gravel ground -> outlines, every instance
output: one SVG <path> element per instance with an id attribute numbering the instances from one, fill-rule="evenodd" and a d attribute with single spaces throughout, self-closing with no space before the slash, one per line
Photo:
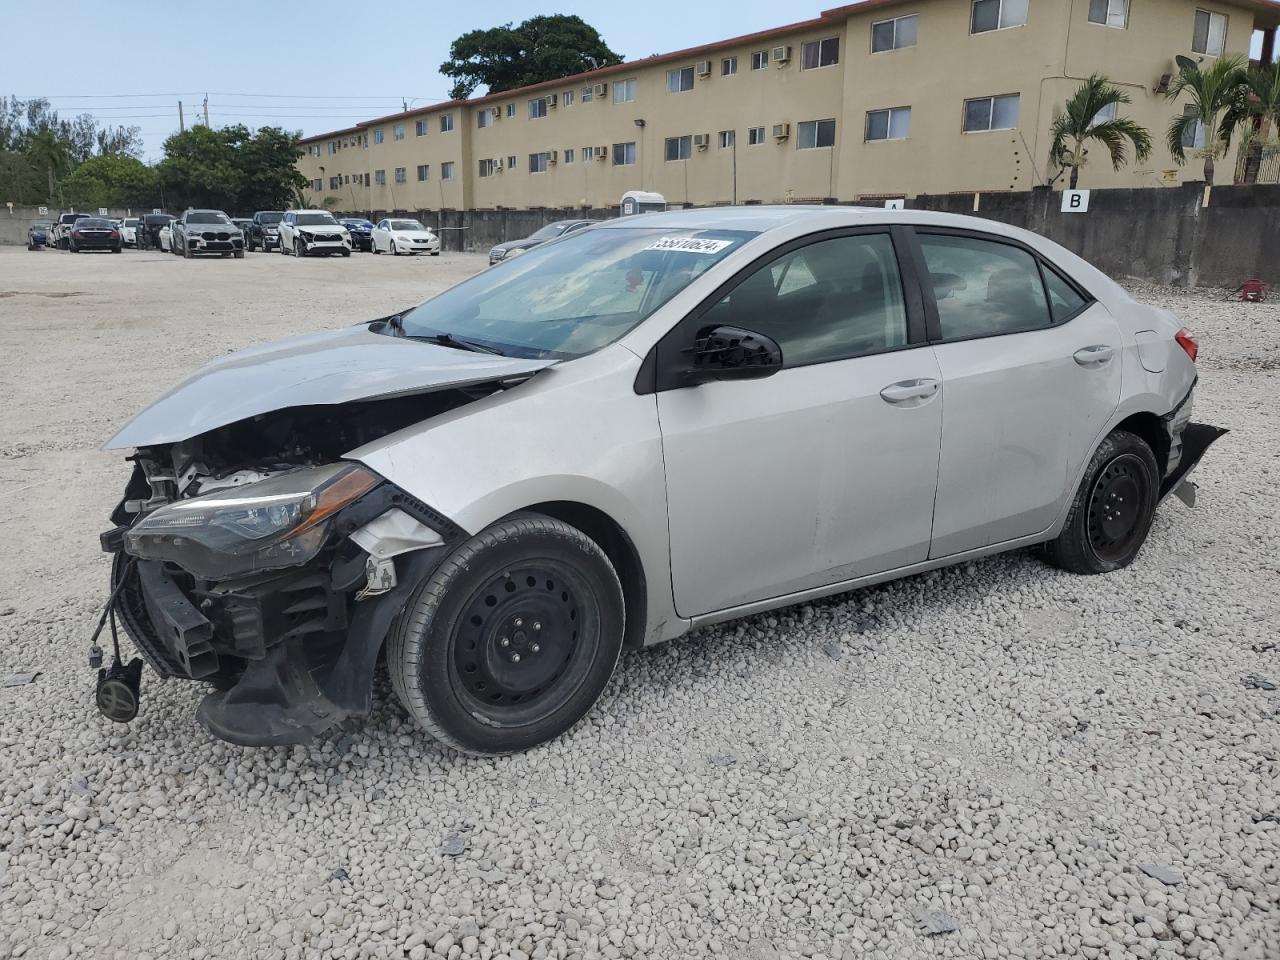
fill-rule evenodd
<path id="1" fill-rule="evenodd" d="M 1025 551 L 698 632 L 686 641 L 626 656 L 598 708 L 569 735 L 529 754 L 496 760 L 459 759 L 417 733 L 382 683 L 373 715 L 307 748 L 246 750 L 212 740 L 193 721 L 197 686 L 144 680 L 143 713 L 127 728 L 95 714 L 84 650 L 108 577 L 96 539 L 127 475 L 120 457 L 96 450 L 113 426 L 201 361 L 248 343 L 381 314 L 481 268 L 479 256 L 303 262 L 271 256 L 189 262 L 151 253 L 93 257 L 0 248 L 0 538 L 0 677 L 39 671 L 34 683 L 0 688 L 0 957 L 483 957 L 1086 957 L 1280 957 L 1280 717 L 1278 617 L 1280 304 L 1242 305 L 1217 292 L 1136 291 L 1179 312 L 1202 336 L 1198 417 L 1232 428 L 1200 469 L 1200 507 L 1165 504 L 1139 562 L 1116 575 L 1086 579 L 1050 570 Z"/>

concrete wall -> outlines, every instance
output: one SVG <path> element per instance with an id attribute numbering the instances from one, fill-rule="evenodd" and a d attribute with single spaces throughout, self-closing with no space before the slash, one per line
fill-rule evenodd
<path id="1" fill-rule="evenodd" d="M 28 227 L 34 220 L 41 219 L 53 221 L 63 212 L 85 212 L 97 216 L 97 208 L 81 211 L 71 208 L 64 210 L 51 207 L 48 214 L 40 215 L 38 207 L 14 207 L 0 206 L 0 245 L 17 244 L 26 245 Z M 150 212 L 150 210 L 141 210 L 109 209 L 106 216 L 115 220 Z"/>

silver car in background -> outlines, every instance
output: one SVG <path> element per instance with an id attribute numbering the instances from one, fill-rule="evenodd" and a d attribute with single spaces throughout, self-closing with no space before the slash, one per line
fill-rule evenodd
<path id="1" fill-rule="evenodd" d="M 106 446 L 130 452 L 133 474 L 102 545 L 114 556 L 111 610 L 157 673 L 213 684 L 197 715 L 214 735 L 245 745 L 304 742 L 345 717 L 369 711 L 374 669 L 382 649 L 398 700 L 425 731 L 458 750 L 482 755 L 524 749 L 567 731 L 599 697 L 624 647 L 652 645 L 709 624 L 1033 544 L 1057 566 L 1083 574 L 1110 572 L 1134 560 L 1167 493 L 1193 500 L 1187 474 L 1222 430 L 1190 422 L 1197 344 L 1168 312 L 1140 304 L 1099 271 L 1046 238 L 986 220 L 914 211 L 750 207 L 676 212 L 610 221 L 502 263 L 414 308 L 366 324 L 255 347 L 216 360 L 127 423 Z M 99 707 L 119 720 L 121 685 L 102 695 Z"/>

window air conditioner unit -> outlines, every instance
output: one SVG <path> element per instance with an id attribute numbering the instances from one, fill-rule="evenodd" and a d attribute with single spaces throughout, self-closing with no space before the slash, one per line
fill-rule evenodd
<path id="1" fill-rule="evenodd" d="M 790 134 L 790 123 L 779 123 L 772 126 L 772 135 L 775 139 L 780 141 L 786 139 Z"/>
<path id="2" fill-rule="evenodd" d="M 503 115 L 501 109 L 497 107 L 490 109 L 491 116 L 493 121 L 497 121 L 501 119 Z"/>
<path id="3" fill-rule="evenodd" d="M 712 71 L 712 62 L 709 60 L 698 61 L 696 70 L 699 76 L 707 77 L 711 75 Z"/>
<path id="4" fill-rule="evenodd" d="M 558 162 L 558 151 L 552 150 L 547 153 L 548 160 L 548 164 L 553 165 Z"/>
<path id="5" fill-rule="evenodd" d="M 493 170 L 496 172 L 501 172 L 503 169 L 503 160 L 499 158 L 492 161 Z"/>
<path id="6" fill-rule="evenodd" d="M 597 99 L 602 98 L 605 96 L 608 90 L 608 83 L 597 83 L 593 85 L 593 97 Z"/>
<path id="7" fill-rule="evenodd" d="M 548 109 L 555 109 L 558 104 L 558 94 L 552 94 L 544 98 L 546 102 Z"/>
<path id="8" fill-rule="evenodd" d="M 786 45 L 780 45 L 772 48 L 770 56 L 774 62 L 781 65 L 787 63 L 791 58 L 791 47 Z"/>
<path id="9" fill-rule="evenodd" d="M 707 149 L 709 145 L 709 134 L 694 134 L 693 142 L 695 147 L 701 150 Z"/>
<path id="10" fill-rule="evenodd" d="M 600 160 L 605 160 L 608 156 L 608 146 L 597 146 L 595 149 L 595 159 Z"/>

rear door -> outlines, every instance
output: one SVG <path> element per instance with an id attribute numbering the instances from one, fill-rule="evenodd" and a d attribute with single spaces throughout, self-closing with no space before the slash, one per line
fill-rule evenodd
<path id="1" fill-rule="evenodd" d="M 1104 307 L 1021 244 L 995 234 L 916 227 L 927 314 L 943 384 L 942 431 L 931 558 L 939 558 L 1040 533 L 1052 525 L 1071 494 L 1072 468 L 1091 453 L 1101 430 L 1120 401 L 1121 375 L 1119 325 Z"/>
<path id="2" fill-rule="evenodd" d="M 683 617 L 704 614 L 923 561 L 928 551 L 942 416 L 938 393 L 939 370 L 924 336 L 924 318 L 917 284 L 903 284 L 894 233 L 885 228 L 840 231 L 790 243 L 741 273 L 658 344 L 659 370 L 678 370 L 698 331 L 722 324 L 739 327 L 772 337 L 782 349 L 784 369 L 768 378 L 683 385 L 677 375 L 657 386 L 668 494 L 673 591 L 677 610 Z"/>

